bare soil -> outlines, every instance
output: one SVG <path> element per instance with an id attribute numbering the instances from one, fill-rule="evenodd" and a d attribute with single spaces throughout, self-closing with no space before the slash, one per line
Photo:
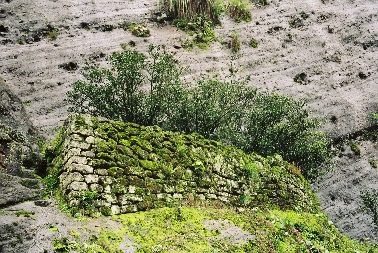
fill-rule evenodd
<path id="1" fill-rule="evenodd" d="M 256 6 L 252 12 L 252 22 L 237 23 L 225 17 L 221 21 L 222 25 L 215 29 L 219 42 L 214 42 L 208 50 L 195 49 L 191 51 L 176 48 L 188 35 L 172 26 L 154 23 L 149 20 L 158 7 L 158 0 L 119 1 L 111 0 L 0 0 L 0 75 L 25 104 L 27 113 L 33 123 L 47 139 L 51 139 L 67 116 L 68 105 L 64 100 L 66 92 L 71 89 L 72 83 L 82 77 L 80 73 L 86 61 L 104 62 L 107 55 L 122 50 L 120 44 L 134 41 L 137 49 L 145 52 L 149 44 L 165 44 L 170 49 L 177 52 L 177 59 L 191 70 L 186 77 L 191 80 L 201 74 L 212 73 L 228 74 L 231 64 L 240 76 L 251 75 L 250 84 L 264 91 L 270 91 L 308 100 L 308 105 L 313 115 L 324 119 L 323 130 L 333 138 L 343 137 L 369 127 L 368 114 L 378 111 L 378 5 L 378 0 L 271 0 L 267 7 Z M 370 217 L 362 210 L 359 192 L 365 189 L 378 187 L 378 171 L 367 162 L 369 158 L 378 159 L 377 144 L 369 141 L 356 140 L 361 148 L 361 156 L 355 156 L 347 144 L 335 160 L 335 166 L 314 188 L 325 211 L 336 225 L 346 234 L 357 239 L 369 238 L 377 242 L 377 230 Z M 119 27 L 132 22 L 143 23 L 151 30 L 151 38 L 138 38 Z M 233 32 L 237 32 L 242 43 L 241 50 L 234 55 L 227 45 Z M 47 38 L 53 27 L 58 31 L 56 40 Z M 251 38 L 258 40 L 258 49 L 249 45 Z M 304 82 L 293 81 L 298 74 Z"/>

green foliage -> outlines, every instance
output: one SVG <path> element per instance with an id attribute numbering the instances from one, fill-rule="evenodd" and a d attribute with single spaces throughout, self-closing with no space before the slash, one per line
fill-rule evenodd
<path id="1" fill-rule="evenodd" d="M 187 49 L 191 49 L 195 45 L 203 49 L 206 49 L 208 44 L 216 40 L 214 29 L 214 25 L 213 21 L 206 16 L 197 15 L 195 18 L 191 19 L 184 18 L 178 19 L 173 20 L 172 24 L 176 26 L 180 29 L 186 31 L 190 35 L 194 36 L 194 38 L 190 40 L 188 39 L 182 42 L 182 46 Z"/>
<path id="2" fill-rule="evenodd" d="M 230 37 L 231 37 L 230 41 L 229 46 L 231 49 L 233 53 L 237 53 L 240 50 L 241 42 L 240 42 L 238 33 L 234 32 L 233 33 Z"/>
<path id="3" fill-rule="evenodd" d="M 130 30 L 132 34 L 138 37 L 150 37 L 151 35 L 150 31 L 147 27 L 142 24 L 131 24 L 128 28 L 128 30 Z"/>
<path id="4" fill-rule="evenodd" d="M 362 191 L 360 195 L 361 199 L 366 211 L 370 214 L 371 214 L 373 218 L 373 222 L 377 225 L 378 225 L 378 192 L 376 189 L 372 189 L 370 190 Z"/>
<path id="5" fill-rule="evenodd" d="M 50 41 L 56 40 L 58 35 L 58 31 L 55 29 L 52 30 L 47 33 L 47 39 Z"/>
<path id="6" fill-rule="evenodd" d="M 82 212 L 85 215 L 93 215 L 94 213 L 94 202 L 97 197 L 98 197 L 98 193 L 96 191 L 84 190 L 79 193 L 79 204 L 77 207 L 81 213 Z M 74 212 L 77 210 L 71 210 Z"/>
<path id="7" fill-rule="evenodd" d="M 74 112 L 87 113 L 97 116 L 103 116 L 111 119 L 120 120 L 127 122 L 133 122 L 144 125 L 158 125 L 168 117 L 169 118 L 173 108 L 173 104 L 178 103 L 181 98 L 184 84 L 180 79 L 185 69 L 180 67 L 175 63 L 174 54 L 166 51 L 165 47 L 155 46 L 150 45 L 148 52 L 148 58 L 143 54 L 136 51 L 127 50 L 123 52 L 114 54 L 109 57 L 111 68 L 107 69 L 100 68 L 88 65 L 84 74 L 88 82 L 80 81 L 74 83 L 73 90 L 67 93 L 69 103 L 73 105 L 69 110 Z M 144 84 L 149 86 L 148 92 L 143 88 Z"/>
<path id="8" fill-rule="evenodd" d="M 22 215 L 25 217 L 29 217 L 35 214 L 35 212 L 23 210 L 17 210 L 19 211 L 15 211 L 17 212 L 15 213 L 17 217 L 21 216 Z"/>
<path id="9" fill-rule="evenodd" d="M 369 160 L 368 161 L 373 168 L 377 168 L 378 166 L 377 167 L 377 163 L 373 158 L 369 158 Z"/>
<path id="10" fill-rule="evenodd" d="M 357 156 L 361 155 L 361 151 L 360 148 L 356 142 L 351 140 L 349 143 L 349 147 L 350 146 L 352 151 L 357 155 L 359 155 Z"/>
<path id="11" fill-rule="evenodd" d="M 250 41 L 249 45 L 254 48 L 257 48 L 258 46 L 258 41 L 256 39 L 252 38 Z"/>
<path id="12" fill-rule="evenodd" d="M 79 81 L 74 84 L 73 90 L 67 93 L 68 101 L 72 106 L 69 111 L 90 114 L 142 125 L 158 125 L 164 130 L 174 131 L 189 134 L 195 132 L 199 133 L 206 138 L 217 140 L 227 144 L 233 145 L 247 152 L 256 152 L 265 156 L 281 154 L 285 160 L 295 163 L 302 171 L 304 176 L 309 179 L 315 179 L 319 174 L 318 168 L 330 161 L 329 142 L 324 133 L 315 131 L 321 125 L 318 120 L 310 117 L 304 101 L 298 101 L 283 95 L 264 93 L 259 93 L 248 85 L 249 78 L 237 79 L 230 77 L 231 81 L 224 81 L 218 76 L 202 76 L 197 80 L 197 84 L 190 88 L 185 82 L 180 79 L 185 69 L 176 64 L 173 53 L 167 52 L 164 47 L 150 45 L 147 56 L 136 51 L 127 50 L 123 52 L 114 54 L 109 58 L 111 69 L 104 69 L 89 65 L 84 76 L 88 82 Z M 140 147 L 135 153 L 143 157 L 143 151 Z"/>
<path id="13" fill-rule="evenodd" d="M 229 16 L 232 18 L 237 22 L 246 21 L 246 22 L 250 22 L 252 18 L 251 13 L 251 9 L 252 9 L 250 1 L 246 0 L 228 0 L 228 7 L 227 5 Z"/>
<path id="14" fill-rule="evenodd" d="M 68 241 L 70 240 L 66 237 L 61 237 L 63 238 L 55 238 L 52 242 L 54 252 L 59 253 L 68 253 L 79 248 L 76 242 L 74 241 Z"/>
<path id="15" fill-rule="evenodd" d="M 126 247 L 137 246 L 136 253 L 151 252 L 236 252 L 240 253 L 259 252 L 270 252 L 274 253 L 289 252 L 376 252 L 378 248 L 377 244 L 366 244 L 352 240 L 342 235 L 323 213 L 312 214 L 301 212 L 273 210 L 269 211 L 251 210 L 238 212 L 225 208 L 218 209 L 206 208 L 180 207 L 182 208 L 168 208 L 156 209 L 146 212 L 140 212 L 112 217 L 123 224 L 123 228 L 116 230 L 102 229 L 99 235 L 92 235 L 89 242 L 77 242 L 64 238 L 53 240 L 54 249 L 58 252 L 67 252 L 75 250 L 81 252 L 117 253 L 122 252 L 119 248 L 123 237 L 129 237 L 133 243 L 127 243 Z M 238 236 L 229 237 L 229 231 L 234 228 L 238 231 L 243 230 L 243 236 L 253 235 L 255 239 L 237 241 Z M 211 221 L 218 225 L 218 229 L 212 229 L 204 225 L 204 221 Z"/>

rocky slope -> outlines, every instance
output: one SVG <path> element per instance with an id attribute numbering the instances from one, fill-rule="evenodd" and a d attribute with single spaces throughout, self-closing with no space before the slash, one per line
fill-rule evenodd
<path id="1" fill-rule="evenodd" d="M 64 95 L 73 82 L 81 78 L 80 72 L 86 60 L 103 64 L 106 55 L 121 49 L 120 44 L 134 41 L 138 50 L 146 50 L 148 44 L 165 44 L 178 53 L 178 60 L 191 68 L 188 79 L 195 78 L 199 73 L 217 72 L 228 73 L 231 62 L 239 75 L 251 75 L 251 85 L 267 90 L 307 99 L 313 114 L 325 120 L 324 130 L 333 138 L 341 137 L 368 127 L 368 114 L 377 111 L 378 49 L 378 2 L 370 0 L 307 0 L 303 1 L 273 0 L 265 7 L 256 6 L 252 13 L 252 23 L 236 23 L 226 18 L 221 19 L 222 25 L 216 28 L 216 35 L 220 39 L 207 50 L 194 49 L 190 52 L 172 47 L 179 45 L 188 35 L 171 26 L 148 22 L 152 14 L 158 7 L 158 1 L 152 0 L 130 1 L 99 0 L 63 1 L 1 0 L 0 5 L 0 74 L 26 107 L 26 112 L 33 124 L 49 139 L 55 134 L 57 129 L 67 117 Z M 369 159 L 378 159 L 376 143 L 359 140 L 361 155 L 356 157 L 346 144 L 336 161 L 333 172 L 329 173 L 315 188 L 325 210 L 342 231 L 354 237 L 377 239 L 376 227 L 372 225 L 371 218 L 362 211 L 359 190 L 377 187 L 377 171 L 368 163 Z M 151 38 L 138 38 L 120 28 L 130 22 L 144 22 L 151 30 Z M 235 30 L 238 34 L 243 46 L 237 54 L 232 54 L 226 44 Z M 249 47 L 252 37 L 258 41 L 258 48 Z M 295 82 L 294 78 L 298 74 L 302 76 L 303 82 Z"/>

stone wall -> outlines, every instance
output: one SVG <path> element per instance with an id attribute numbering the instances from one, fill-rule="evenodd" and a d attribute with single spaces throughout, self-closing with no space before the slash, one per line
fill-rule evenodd
<path id="1" fill-rule="evenodd" d="M 53 159 L 50 165 L 50 173 L 59 177 L 59 191 L 70 206 L 84 208 L 86 195 L 93 193 L 95 210 L 107 214 L 125 213 L 145 210 L 157 207 L 184 204 L 211 203 L 222 203 L 228 205 L 248 207 L 261 206 L 276 206 L 281 208 L 317 212 L 317 200 L 310 190 L 309 184 L 304 179 L 297 168 L 284 162 L 280 156 L 266 158 L 253 154 L 246 154 L 235 148 L 223 145 L 216 141 L 208 140 L 197 134 L 187 135 L 163 131 L 157 127 L 145 127 L 130 123 L 119 122 L 96 118 L 86 115 L 71 114 L 65 123 L 60 133 L 52 142 L 48 150 Z"/>

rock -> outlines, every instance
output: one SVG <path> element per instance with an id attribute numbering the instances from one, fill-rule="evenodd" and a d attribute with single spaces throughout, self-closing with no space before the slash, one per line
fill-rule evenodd
<path id="1" fill-rule="evenodd" d="M 52 202 L 47 200 L 38 200 L 34 201 L 34 204 L 37 206 L 45 207 L 49 206 Z"/>
<path id="2" fill-rule="evenodd" d="M 44 174 L 46 165 L 42 156 L 39 151 L 39 147 L 35 144 L 41 138 L 29 120 L 21 100 L 13 93 L 2 78 L 0 76 L 0 175 L 0 206 L 5 206 L 42 197 L 43 191 L 40 187 L 41 184 L 34 178 L 33 174 L 37 173 Z"/>

